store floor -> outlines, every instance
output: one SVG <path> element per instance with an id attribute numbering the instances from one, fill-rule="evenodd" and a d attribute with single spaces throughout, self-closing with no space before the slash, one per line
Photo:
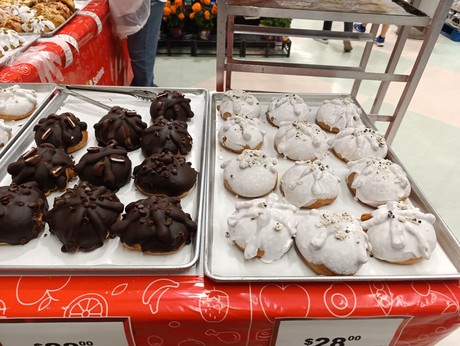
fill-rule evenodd
<path id="1" fill-rule="evenodd" d="M 460 44 L 440 35 L 414 96 L 393 143 L 392 147 L 410 174 L 454 234 L 460 239 L 460 150 L 460 113 L 457 103 L 460 96 Z M 165 56 L 160 55 L 157 59 L 155 71 L 155 82 L 162 87 L 194 87 L 215 90 L 216 86 L 215 77 L 216 64 L 215 57 Z M 280 75 L 233 73 L 232 87 L 250 90 L 307 93 L 350 93 L 352 80 Z M 353 50 L 348 53 L 343 53 L 343 45 L 341 41 L 331 41 L 327 44 L 304 38 L 292 38 L 291 57 L 269 57 L 274 61 L 285 61 L 310 64 L 345 65 L 358 66 L 364 43 L 353 42 Z M 383 71 L 396 38 L 396 27 L 391 27 L 387 35 L 385 46 L 373 48 L 370 65 L 374 71 Z M 408 74 L 422 42 L 418 40 L 410 39 L 407 43 L 397 71 Z M 369 97 L 375 94 L 378 84 L 374 82 L 364 82 L 357 99 L 368 112 L 372 102 Z M 392 85 L 388 92 L 386 101 L 382 109 L 387 112 L 392 112 L 399 98 L 403 85 Z M 323 22 L 294 20 L 292 26 L 321 29 Z M 459 345 L 460 330 L 437 345 L 444 346 Z M 333 30 L 343 30 L 343 23 L 333 23 Z"/>

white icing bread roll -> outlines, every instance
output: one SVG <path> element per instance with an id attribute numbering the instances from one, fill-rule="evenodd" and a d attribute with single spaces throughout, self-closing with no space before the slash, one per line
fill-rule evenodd
<path id="1" fill-rule="evenodd" d="M 388 151 L 388 146 L 384 137 L 375 130 L 362 126 L 354 128 L 347 128 L 341 131 L 328 141 L 328 142 L 336 156 L 342 160 L 347 162 L 369 157 L 385 158 Z"/>
<path id="2" fill-rule="evenodd" d="M 223 174 L 225 187 L 232 193 L 242 197 L 254 198 L 266 195 L 275 189 L 278 179 L 277 160 L 268 156 L 264 152 L 257 150 L 244 150 L 241 154 L 234 158 L 223 163 L 221 166 L 224 170 Z"/>
<path id="3" fill-rule="evenodd" d="M 278 127 L 282 122 L 287 121 L 307 121 L 310 113 L 310 108 L 301 97 L 295 94 L 286 94 L 281 96 L 273 97 L 269 106 L 266 112 L 266 116 L 268 121 L 273 125 Z"/>
<path id="4" fill-rule="evenodd" d="M 18 34 L 15 30 L 0 28 L 0 57 L 3 57 L 6 53 L 19 47 L 23 45 L 26 41 L 23 37 Z"/>
<path id="5" fill-rule="evenodd" d="M 280 189 L 288 202 L 300 208 L 317 208 L 332 203 L 337 197 L 340 190 L 339 186 L 340 182 L 340 178 L 336 176 L 330 167 L 319 160 L 312 161 L 298 161 L 283 174 L 280 181 Z"/>
<path id="6" fill-rule="evenodd" d="M 329 132 L 338 133 L 346 128 L 359 126 L 363 124 L 361 119 L 362 111 L 353 101 L 350 97 L 345 97 L 343 98 L 338 98 L 330 100 L 325 100 L 322 105 L 318 109 L 316 115 L 316 121 L 318 125 Z"/>
<path id="7" fill-rule="evenodd" d="M 260 149 L 264 141 L 265 131 L 261 129 L 258 118 L 251 119 L 238 116 L 231 116 L 224 122 L 218 131 L 218 140 L 225 149 L 236 153 L 240 153 L 246 149 Z"/>
<path id="8" fill-rule="evenodd" d="M 297 215 L 299 221 L 295 239 L 295 243 L 297 248 L 310 268 L 318 274 L 323 275 L 354 275 L 364 264 L 368 262 L 369 256 L 368 252 L 373 248 L 368 241 L 368 237 L 362 228 L 358 219 L 346 212 L 338 211 L 313 209 L 307 212 L 299 212 Z"/>
<path id="9" fill-rule="evenodd" d="M 223 93 L 221 102 L 218 106 L 218 110 L 223 118 L 226 119 L 231 116 L 235 115 L 250 118 L 260 118 L 261 108 L 259 102 L 256 97 L 252 94 L 243 90 L 234 89 L 236 90 L 229 90 Z"/>
<path id="10" fill-rule="evenodd" d="M 27 117 L 31 115 L 37 106 L 38 99 L 37 92 L 32 89 L 26 89 L 22 88 L 18 85 L 13 85 L 13 86 L 1 89 L 0 90 L 0 118 L 6 120 L 19 120 Z"/>
<path id="11" fill-rule="evenodd" d="M 309 124 L 305 121 L 297 121 L 291 122 L 288 121 L 279 123 L 281 124 L 275 135 L 274 144 L 276 151 L 291 160 L 310 160 L 321 159 L 325 157 L 328 151 L 327 135 L 317 124 Z"/>
<path id="12" fill-rule="evenodd" d="M 389 160 L 380 158 L 365 158 L 359 160 L 348 162 L 347 166 L 349 170 L 347 177 L 347 184 L 356 199 L 363 203 L 376 208 L 380 205 L 384 204 L 389 201 L 400 201 L 404 200 L 410 195 L 411 189 L 410 183 L 405 173 L 401 167 Z"/>
<path id="13" fill-rule="evenodd" d="M 227 219 L 228 229 L 227 238 L 236 244 L 239 248 L 243 250 L 245 259 L 259 258 L 263 263 L 270 263 L 282 257 L 292 246 L 293 242 L 293 238 L 296 232 L 297 220 L 295 217 L 296 207 L 282 202 L 276 194 L 272 193 L 265 198 L 241 202 L 237 202 L 235 206 L 235 212 Z"/>
<path id="14" fill-rule="evenodd" d="M 434 227 L 435 217 L 433 214 L 423 212 L 409 204 L 402 202 L 390 201 L 385 204 L 380 206 L 369 215 L 364 216 L 365 221 L 361 223 L 364 230 L 366 230 L 369 240 L 372 245 L 372 253 L 373 257 L 389 262 L 399 264 L 411 264 L 430 259 L 432 253 L 436 246 L 437 241 Z"/>

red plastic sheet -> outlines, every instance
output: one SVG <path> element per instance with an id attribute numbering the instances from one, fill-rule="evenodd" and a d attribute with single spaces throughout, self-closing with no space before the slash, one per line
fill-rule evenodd
<path id="1" fill-rule="evenodd" d="M 128 85 L 131 71 L 128 67 L 128 57 L 125 43 L 120 41 L 112 32 L 112 26 L 109 15 L 108 0 L 93 0 L 86 5 L 77 15 L 51 38 L 42 38 L 34 45 L 20 55 L 11 63 L 0 70 L 0 82 L 19 83 L 51 82 L 73 84 Z"/>
<path id="2" fill-rule="evenodd" d="M 168 345 L 192 346 L 207 345 L 244 345 L 265 346 L 269 344 L 276 318 L 290 317 L 311 318 L 327 318 L 411 316 L 410 320 L 403 330 L 397 345 L 434 345 L 460 325 L 460 283 L 456 281 L 387 282 L 277 283 L 218 283 L 198 276 L 104 277 L 58 276 L 46 277 L 5 277 L 0 280 L 0 318 L 70 318 L 129 317 L 136 344 L 149 346 Z"/>

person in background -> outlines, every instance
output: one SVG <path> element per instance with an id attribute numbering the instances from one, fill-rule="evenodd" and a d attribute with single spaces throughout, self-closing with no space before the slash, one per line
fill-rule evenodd
<path id="1" fill-rule="evenodd" d="M 134 34 L 127 36 L 129 54 L 134 77 L 131 83 L 131 86 L 144 86 L 148 87 L 157 86 L 154 82 L 154 68 L 160 29 L 164 7 L 166 0 L 150 0 L 151 3 L 150 14 L 144 26 Z"/>
<path id="2" fill-rule="evenodd" d="M 349 52 L 353 49 L 350 41 L 349 40 L 345 40 L 343 41 L 344 47 L 344 52 Z M 344 22 L 344 31 L 347 32 L 352 32 L 353 30 L 353 23 L 351 22 Z M 332 27 L 332 21 L 324 21 L 323 26 L 323 31 L 331 31 Z M 320 38 L 317 39 L 317 41 L 326 44 L 328 43 L 328 39 Z"/>
<path id="3" fill-rule="evenodd" d="M 385 42 L 385 37 L 390 25 L 388 24 L 382 24 L 380 31 L 380 33 L 376 39 L 375 40 L 375 44 L 379 47 L 383 47 Z M 353 25 L 354 29 L 359 32 L 364 33 L 366 30 L 367 23 L 357 23 Z"/>

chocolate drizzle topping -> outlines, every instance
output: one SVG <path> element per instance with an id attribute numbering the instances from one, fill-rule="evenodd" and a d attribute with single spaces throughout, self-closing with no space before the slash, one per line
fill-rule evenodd
<path id="1" fill-rule="evenodd" d="M 0 186 L 0 243 L 5 243 L 13 245 L 20 245 L 28 243 L 29 241 L 38 237 L 40 233 L 44 230 L 45 224 L 43 217 L 48 210 L 48 203 L 45 195 L 38 188 L 34 181 L 19 185 L 13 182 L 10 186 Z"/>
<path id="2" fill-rule="evenodd" d="M 7 172 L 12 175 L 12 179 L 14 183 L 20 184 L 31 181 L 37 182 L 39 189 L 45 193 L 45 194 L 53 190 L 63 190 L 67 185 L 68 180 L 74 176 L 74 161 L 66 152 L 63 148 L 55 148 L 52 144 L 44 143 L 37 147 L 33 147 L 15 162 L 11 163 L 7 166 Z"/>
<path id="3" fill-rule="evenodd" d="M 49 143 L 54 145 L 54 147 L 67 149 L 76 145 L 84 139 L 83 132 L 87 130 L 87 123 L 83 122 L 73 114 L 68 112 L 59 115 L 54 113 L 45 118 L 39 120 L 38 124 L 35 125 L 33 129 L 35 132 L 35 141 L 37 145 L 44 143 Z"/>
<path id="4" fill-rule="evenodd" d="M 134 168 L 133 173 L 136 185 L 140 188 L 142 192 L 149 195 L 172 196 L 178 197 L 184 194 L 190 190 L 196 182 L 197 172 L 191 167 L 191 163 L 187 162 L 186 158 L 169 153 L 160 153 L 152 155 L 147 158 L 139 165 Z"/>
<path id="5" fill-rule="evenodd" d="M 166 152 L 171 152 L 175 154 L 185 155 L 191 151 L 193 140 L 187 129 L 187 123 L 184 121 L 172 120 L 168 120 L 162 117 L 160 117 L 154 120 L 151 126 L 144 130 L 141 141 L 141 146 L 144 156 L 149 156 L 155 153 Z"/>
<path id="6" fill-rule="evenodd" d="M 150 112 L 152 120 L 162 116 L 167 119 L 172 120 L 177 120 L 186 121 L 195 116 L 191 109 L 190 104 L 191 100 L 189 98 L 185 98 L 184 95 L 176 91 L 165 90 L 157 96 L 152 102 L 150 109 Z"/>
<path id="7" fill-rule="evenodd" d="M 115 105 L 99 122 L 94 125 L 95 135 L 99 146 L 107 146 L 111 140 L 115 140 L 120 146 L 125 147 L 128 151 L 132 151 L 140 147 L 140 139 L 143 131 L 148 125 L 144 122 L 143 122 L 141 117 L 136 111 L 123 108 Z"/>
<path id="8" fill-rule="evenodd" d="M 81 179 L 89 182 L 94 185 L 98 186 L 102 185 L 113 191 L 117 190 L 128 182 L 130 178 L 132 165 L 131 161 L 128 157 L 127 152 L 125 148 L 112 143 L 106 147 L 91 147 L 87 149 L 87 153 L 82 156 L 79 162 L 75 167 L 76 172 Z"/>
<path id="9" fill-rule="evenodd" d="M 178 251 L 183 245 L 191 243 L 191 236 L 197 231 L 197 225 L 191 218 L 189 214 L 184 212 L 181 206 L 179 198 L 171 197 L 159 198 L 161 197 L 150 196 L 150 197 L 133 202 L 127 205 L 121 220 L 116 222 L 111 229 L 112 234 L 120 237 L 121 242 L 129 247 L 140 248 L 141 251 L 150 253 L 159 254 L 170 253 Z"/>
<path id="10" fill-rule="evenodd" d="M 110 229 L 114 222 L 118 220 L 123 210 L 123 205 L 115 194 L 103 186 L 96 186 L 84 181 L 73 187 L 60 196 L 55 198 L 53 207 L 48 213 L 45 218 L 49 225 L 50 232 L 56 235 L 63 244 L 61 251 L 65 252 L 90 251 L 103 246 L 104 241 L 108 238 Z"/>

